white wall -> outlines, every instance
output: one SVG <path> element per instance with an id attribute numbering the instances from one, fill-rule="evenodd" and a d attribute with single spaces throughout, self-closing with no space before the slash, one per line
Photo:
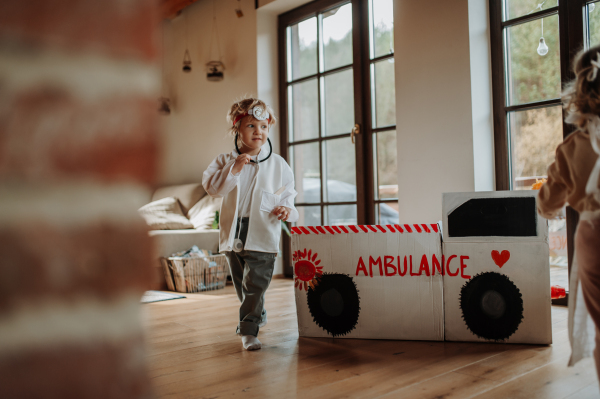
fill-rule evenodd
<path id="1" fill-rule="evenodd" d="M 167 92 L 172 101 L 172 114 L 164 116 L 163 161 L 160 180 L 164 184 L 172 184 L 201 181 L 202 174 L 212 159 L 221 153 L 230 151 L 232 142 L 226 135 L 227 127 L 226 114 L 233 102 L 242 95 L 257 95 L 256 11 L 253 0 L 241 0 L 244 17 L 236 18 L 234 2 L 214 1 L 215 5 L 222 58 L 226 68 L 224 81 L 210 82 L 206 80 L 205 63 L 219 57 L 213 42 L 213 55 L 209 54 L 212 25 L 212 1 L 201 0 L 184 9 L 181 15 L 165 23 L 165 68 L 167 79 Z M 185 26 L 187 21 L 187 43 L 192 61 L 192 70 L 189 74 L 182 71 L 183 56 L 186 46 Z"/>
<path id="2" fill-rule="evenodd" d="M 470 50 L 469 13 L 469 0 L 432 0 L 427 2 L 410 0 L 394 0 L 395 31 L 394 35 L 398 149 L 398 179 L 400 190 L 399 209 L 400 221 L 409 223 L 442 220 L 442 192 L 475 191 L 475 170 L 493 163 L 493 158 L 479 157 L 474 160 L 474 130 L 477 138 L 490 135 L 490 130 L 482 129 L 481 115 L 489 112 L 484 103 L 477 111 L 477 129 L 474 129 L 470 56 L 488 58 L 488 54 Z M 483 75 L 474 80 L 479 84 L 486 79 Z"/>

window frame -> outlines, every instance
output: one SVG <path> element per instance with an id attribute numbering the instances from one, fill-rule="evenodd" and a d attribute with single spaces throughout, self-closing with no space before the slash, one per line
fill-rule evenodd
<path id="1" fill-rule="evenodd" d="M 381 203 L 398 201 L 398 199 L 375 199 L 374 185 L 375 181 L 374 150 L 373 145 L 374 135 L 381 131 L 396 130 L 396 125 L 373 128 L 371 81 L 370 64 L 395 57 L 395 52 L 370 59 L 369 0 L 316 0 L 278 16 L 278 52 L 280 131 L 280 154 L 288 163 L 290 159 L 290 151 L 288 107 L 288 85 L 317 77 L 318 87 L 320 91 L 320 77 L 349 68 L 353 69 L 354 101 L 354 123 L 360 125 L 360 134 L 355 135 L 356 169 L 356 179 L 357 195 L 356 199 L 357 215 L 357 224 L 376 224 L 375 206 Z M 288 82 L 286 27 L 316 16 L 321 13 L 348 3 L 352 3 L 352 44 L 353 56 L 351 65 L 322 72 L 317 67 L 317 73 L 300 79 L 294 79 Z M 282 240 L 283 245 L 284 275 L 293 277 L 293 270 L 291 264 L 291 239 L 285 235 Z M 321 206 L 321 221 L 324 221 L 325 207 L 331 205 L 343 205 L 348 203 L 324 201 L 323 192 L 324 176 L 321 172 L 321 195 L 320 202 L 310 203 L 298 203 L 299 206 Z M 296 141 L 291 145 L 315 142 L 321 143 L 334 138 L 350 137 L 350 132 L 333 136 L 322 136 L 320 133 L 318 138 Z M 321 170 L 323 166 L 322 148 L 320 148 L 319 157 Z M 317 66 L 321 55 L 317 52 Z M 319 94 L 319 111 L 321 99 Z M 318 127 L 321 129 L 321 120 Z"/>
<path id="2" fill-rule="evenodd" d="M 559 23 L 559 34 L 561 81 L 561 88 L 575 77 L 570 68 L 574 55 L 584 47 L 584 7 L 595 0 L 559 0 L 557 6 L 519 17 L 503 21 L 503 0 L 489 0 L 490 36 L 492 87 L 495 167 L 496 191 L 511 190 L 510 157 L 509 136 L 507 122 L 508 113 L 517 110 L 526 110 L 562 104 L 560 98 L 531 103 L 508 106 L 506 100 L 506 71 L 504 42 L 505 36 L 505 28 L 552 15 L 558 15 Z M 567 234 L 568 272 L 570 276 L 573 259 L 574 235 L 579 218 L 577 212 L 570 207 L 567 207 Z M 565 123 L 565 112 L 563 108 L 563 139 L 575 130 L 573 126 Z M 560 304 L 566 304 L 566 298 L 561 301 L 552 301 Z"/>

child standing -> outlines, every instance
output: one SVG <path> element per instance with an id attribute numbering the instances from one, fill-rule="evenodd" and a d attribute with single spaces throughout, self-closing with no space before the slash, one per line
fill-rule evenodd
<path id="1" fill-rule="evenodd" d="M 574 64 L 575 80 L 563 91 L 563 101 L 567 114 L 566 122 L 574 124 L 578 130 L 570 134 L 556 150 L 556 161 L 548 168 L 548 181 L 541 187 L 538 197 L 538 212 L 544 217 L 553 218 L 567 202 L 581 215 L 575 239 L 575 251 L 578 268 L 577 276 L 572 272 L 571 280 L 579 278 L 585 304 L 596 326 L 596 347 L 594 354 L 597 372 L 600 370 L 600 222 L 600 73 L 600 45 L 582 52 L 575 57 Z M 576 301 L 575 295 L 570 295 L 570 301 Z M 571 287 L 578 287 L 576 281 L 571 283 Z"/>
<path id="2" fill-rule="evenodd" d="M 271 143 L 268 139 L 269 127 L 275 124 L 276 120 L 270 107 L 260 100 L 253 98 L 248 98 L 235 103 L 228 112 L 227 119 L 231 126 L 229 133 L 233 136 L 236 149 L 229 153 L 221 154 L 213 160 L 203 175 L 202 185 L 211 197 L 223 197 L 219 221 L 220 237 L 219 250 L 228 257 L 232 279 L 238 297 L 241 303 L 236 334 L 241 335 L 244 348 L 248 350 L 256 350 L 262 347 L 257 337 L 260 327 L 267 323 L 267 314 L 264 308 L 264 295 L 270 283 L 278 250 L 281 233 L 281 221 L 295 222 L 300 217 L 293 204 L 296 194 L 292 170 L 283 158 L 272 153 Z"/>

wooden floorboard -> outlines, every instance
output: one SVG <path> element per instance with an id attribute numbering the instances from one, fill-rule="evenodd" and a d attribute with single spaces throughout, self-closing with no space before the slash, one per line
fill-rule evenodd
<path id="1" fill-rule="evenodd" d="M 186 294 L 186 298 L 142 305 L 146 339 L 148 371 L 158 398 L 225 398 L 229 397 L 306 398 L 481 398 L 556 398 L 581 399 L 600 398 L 595 368 L 592 359 L 585 359 L 572 368 L 566 366 L 570 351 L 567 322 L 567 308 L 552 307 L 553 345 L 548 346 L 442 342 L 366 340 L 298 337 L 293 285 L 291 280 L 274 279 L 266 295 L 269 322 L 258 334 L 264 348 L 254 352 L 243 351 L 240 339 L 235 333 L 239 303 L 232 286 L 206 293 Z"/>

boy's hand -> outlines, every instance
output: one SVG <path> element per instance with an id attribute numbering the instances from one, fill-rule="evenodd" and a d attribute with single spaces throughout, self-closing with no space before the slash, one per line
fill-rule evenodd
<path id="1" fill-rule="evenodd" d="M 251 158 L 251 156 L 247 154 L 240 154 L 236 159 L 235 163 L 231 169 L 231 173 L 235 174 L 236 175 L 240 173 L 245 165 L 250 162 Z"/>
<path id="2" fill-rule="evenodd" d="M 290 215 L 290 208 L 289 208 L 282 206 L 278 206 L 273 209 L 272 213 L 277 216 L 279 220 L 287 221 Z"/>

